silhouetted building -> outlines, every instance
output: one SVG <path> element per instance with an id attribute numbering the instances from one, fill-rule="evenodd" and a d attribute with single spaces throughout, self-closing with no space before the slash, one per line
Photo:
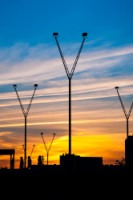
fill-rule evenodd
<path id="1" fill-rule="evenodd" d="M 133 136 L 128 136 L 125 141 L 125 162 L 126 166 L 133 166 Z"/>
<path id="2" fill-rule="evenodd" d="M 81 157 L 78 155 L 71 154 L 73 155 L 68 154 L 64 154 L 60 156 L 60 163 L 61 167 L 65 168 L 66 169 L 75 170 L 86 171 L 90 169 L 97 169 L 102 167 L 103 165 L 103 161 L 102 157 Z"/>
<path id="3" fill-rule="evenodd" d="M 14 169 L 15 155 L 15 149 L 0 149 L 0 155 L 10 155 L 10 169 Z"/>

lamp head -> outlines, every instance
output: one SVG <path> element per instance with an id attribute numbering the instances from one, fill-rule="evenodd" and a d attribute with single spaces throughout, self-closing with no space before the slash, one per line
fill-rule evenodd
<path id="1" fill-rule="evenodd" d="M 81 34 L 83 35 L 81 36 L 86 37 L 87 35 L 87 33 L 85 32 Z"/>
<path id="2" fill-rule="evenodd" d="M 13 87 L 17 87 L 16 83 L 15 85 L 14 83 Z"/>
<path id="3" fill-rule="evenodd" d="M 42 135 L 43 135 L 43 132 L 39 133 Z"/>
<path id="4" fill-rule="evenodd" d="M 114 88 L 117 90 L 120 88 L 117 86 Z"/>
<path id="5" fill-rule="evenodd" d="M 34 84 L 34 87 L 38 87 L 38 84 Z"/>
<path id="6" fill-rule="evenodd" d="M 54 32 L 53 35 L 54 36 L 56 37 L 57 35 L 58 37 L 58 33 L 56 32 Z"/>

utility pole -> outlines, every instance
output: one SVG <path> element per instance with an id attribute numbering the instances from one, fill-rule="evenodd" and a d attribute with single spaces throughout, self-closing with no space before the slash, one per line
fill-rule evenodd
<path id="1" fill-rule="evenodd" d="M 128 139 L 129 133 L 129 120 L 133 106 L 133 101 L 131 105 L 128 113 L 126 112 L 125 107 L 122 101 L 119 91 L 119 87 L 117 85 L 115 88 L 117 92 L 121 105 L 126 119 L 126 136 Z"/>
<path id="2" fill-rule="evenodd" d="M 83 47 L 83 45 L 85 41 L 85 39 L 87 35 L 87 33 L 83 33 L 82 35 L 83 39 L 77 55 L 71 70 L 70 73 L 65 60 L 61 49 L 57 38 L 58 34 L 59 33 L 54 32 L 53 35 L 55 39 L 60 55 L 62 60 L 62 62 L 64 66 L 66 73 L 69 83 L 69 154 L 70 156 L 72 152 L 71 143 L 71 131 L 72 127 L 71 122 L 72 121 L 71 118 L 71 81 L 76 67 L 81 51 Z"/>
<path id="3" fill-rule="evenodd" d="M 56 134 L 54 132 L 53 135 L 49 148 L 48 149 L 44 139 L 43 134 L 43 132 L 41 132 L 41 136 L 44 144 L 47 155 L 47 164 L 48 166 L 49 156 L 49 152 L 51 148 L 54 138 Z"/>
<path id="4" fill-rule="evenodd" d="M 27 166 L 27 119 L 28 115 L 31 105 L 33 99 L 35 94 L 35 92 L 38 86 L 38 84 L 34 84 L 34 90 L 29 104 L 26 111 L 24 110 L 24 106 L 23 106 L 17 90 L 17 85 L 13 85 L 13 87 L 16 93 L 18 100 L 20 104 L 21 109 L 24 117 L 25 126 L 24 131 L 24 168 L 28 167 Z"/>

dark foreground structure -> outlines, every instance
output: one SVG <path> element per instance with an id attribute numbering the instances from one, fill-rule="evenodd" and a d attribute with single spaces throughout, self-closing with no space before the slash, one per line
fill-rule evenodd
<path id="1" fill-rule="evenodd" d="M 133 136 L 128 136 L 125 140 L 125 161 L 127 166 L 132 166 L 133 168 Z"/>
<path id="2" fill-rule="evenodd" d="M 102 157 L 82 157 L 78 155 L 73 154 L 69 155 L 71 154 L 64 154 L 60 156 L 60 164 L 63 169 L 67 169 L 68 171 L 68 169 L 72 171 L 81 171 L 88 172 L 88 170 L 93 169 L 93 170 L 96 169 L 100 169 L 103 165 L 103 161 Z"/>
<path id="3" fill-rule="evenodd" d="M 61 163 L 63 158 L 64 159 L 63 164 L 57 165 L 32 165 L 30 169 L 0 169 L 0 186 L 1 196 L 4 195 L 4 199 L 8 199 L 10 194 L 11 198 L 19 200 L 20 199 L 31 199 L 65 200 L 79 200 L 77 199 L 86 200 L 104 199 L 108 200 L 113 199 L 118 199 L 124 198 L 127 200 L 132 199 L 133 191 L 132 187 L 133 173 L 133 168 L 125 165 L 121 166 L 117 165 L 101 165 L 101 158 L 90 158 L 86 159 L 78 157 L 78 156 L 71 158 L 67 155 L 65 157 L 61 157 Z M 77 167 L 73 162 L 79 163 L 83 162 L 84 164 L 89 163 L 91 159 L 93 164 L 91 167 Z M 72 162 L 69 163 L 68 163 L 69 158 Z M 68 165 L 63 165 L 65 161 Z"/>
<path id="4" fill-rule="evenodd" d="M 9 155 L 10 163 L 10 169 L 14 169 L 15 155 L 15 149 L 0 149 L 0 155 Z"/>
<path id="5" fill-rule="evenodd" d="M 15 199 L 29 198 L 26 196 L 30 196 L 30 198 L 55 200 L 84 199 L 107 199 L 105 200 L 112 199 L 121 199 L 122 196 L 127 198 L 125 199 L 131 199 L 128 197 L 132 196 L 133 190 L 132 191 L 133 169 L 131 168 L 127 168 L 124 166 L 104 166 L 99 169 L 97 168 L 86 171 L 75 170 L 75 171 L 65 168 L 65 169 L 58 165 L 47 166 L 43 166 L 39 167 L 34 165 L 31 169 L 4 169 L 0 170 L 0 180 L 1 196 L 4 192 L 5 199 L 11 194 L 18 197 L 15 193 L 19 194 L 19 198 Z"/>

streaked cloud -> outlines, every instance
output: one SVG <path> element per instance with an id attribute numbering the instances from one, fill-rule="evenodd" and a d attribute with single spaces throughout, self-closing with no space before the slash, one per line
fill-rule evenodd
<path id="1" fill-rule="evenodd" d="M 1 130 L 0 135 L 4 141 L 3 147 L 11 147 L 14 143 L 21 148 L 20 149 L 17 159 L 19 160 L 20 152 L 22 155 L 22 152 L 24 117 L 14 90 L 11 84 L 17 84 L 17 88 L 23 105 L 26 110 L 31 98 L 33 91 L 33 84 L 37 82 L 38 86 L 28 117 L 28 134 L 30 138 L 28 142 L 30 148 L 35 143 L 37 147 L 36 150 L 36 155 L 40 152 L 40 136 L 38 133 L 45 129 L 48 133 L 57 132 L 57 139 L 55 144 L 57 155 L 53 152 L 50 154 L 55 161 L 61 152 L 67 151 L 68 129 L 68 80 L 57 48 L 51 46 L 41 45 L 31 47 L 27 44 L 17 44 L 10 48 L 0 49 L 0 69 L 1 73 L 0 88 L 1 92 L 0 97 L 0 106 L 1 110 L 0 117 L 0 124 Z M 114 144 L 113 136 L 118 141 L 123 140 L 125 133 L 125 120 L 117 94 L 114 87 L 116 86 L 120 86 L 120 92 L 124 101 L 126 108 L 130 107 L 132 100 L 132 87 L 133 73 L 132 69 L 133 59 L 133 45 L 117 47 L 105 45 L 95 48 L 93 45 L 94 41 L 89 48 L 89 44 L 87 44 L 87 48 L 84 49 L 80 57 L 72 79 L 72 117 L 73 133 L 75 149 L 75 152 L 86 156 L 89 151 L 94 153 L 87 155 L 95 155 L 95 146 L 101 150 L 96 152 L 105 157 L 105 161 L 119 158 L 113 155 L 123 155 L 123 148 L 121 145 L 116 151 L 110 150 Z M 72 49 L 72 54 L 67 49 L 65 59 L 70 71 L 73 65 L 76 54 L 74 48 L 79 44 L 75 44 Z M 90 136 L 94 135 L 96 141 L 102 141 L 102 144 L 96 143 L 91 150 L 87 142 L 90 140 Z M 80 142 L 85 135 L 86 146 L 82 147 L 80 146 Z M 113 142 L 110 146 L 108 145 L 109 139 L 108 137 L 112 138 Z M 18 132 L 20 137 L 16 139 Z M 118 150 L 120 154 L 115 154 Z M 109 152 L 106 156 L 104 152 Z M 103 148 L 103 144 L 107 144 Z M 61 140 L 65 141 L 63 144 Z M 66 50 L 65 46 L 62 47 Z"/>

